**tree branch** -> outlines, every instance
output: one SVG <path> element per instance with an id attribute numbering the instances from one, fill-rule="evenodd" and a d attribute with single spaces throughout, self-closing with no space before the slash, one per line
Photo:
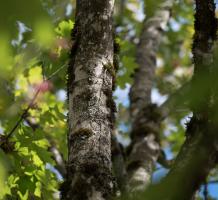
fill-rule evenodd
<path id="1" fill-rule="evenodd" d="M 196 192 L 203 183 L 205 182 L 210 170 L 214 168 L 217 162 L 217 146 L 218 142 L 217 131 L 218 130 L 217 123 L 217 109 L 217 101 L 209 101 L 212 97 L 216 99 L 217 95 L 213 89 L 217 81 L 214 79 L 210 79 L 211 67 L 216 67 L 213 63 L 213 44 L 216 39 L 217 23 L 215 15 L 215 5 L 213 0 L 203 1 L 205 0 L 196 0 L 195 29 L 193 48 L 195 71 L 192 81 L 192 92 L 194 92 L 194 99 L 192 99 L 191 105 L 194 113 L 192 118 L 187 127 L 186 135 L 186 139 L 175 161 L 173 166 L 167 175 L 160 184 L 152 187 L 147 192 L 148 199 L 177 200 L 189 200 L 193 198 Z M 214 85 L 204 82 L 208 80 Z"/>
<path id="2" fill-rule="evenodd" d="M 174 0 L 168 0 L 158 5 L 153 17 L 144 20 L 139 44 L 138 45 L 136 55 L 136 59 L 138 67 L 134 75 L 134 82 L 130 91 L 130 112 L 132 123 L 132 130 L 131 134 L 132 142 L 129 156 L 127 166 L 129 190 L 134 191 L 145 189 L 151 180 L 151 176 L 160 152 L 159 136 L 160 124 L 162 118 L 159 110 L 156 105 L 151 104 L 151 90 L 153 86 L 156 64 L 156 55 L 160 43 L 162 39 L 162 35 L 170 17 L 170 11 L 173 5 Z"/>

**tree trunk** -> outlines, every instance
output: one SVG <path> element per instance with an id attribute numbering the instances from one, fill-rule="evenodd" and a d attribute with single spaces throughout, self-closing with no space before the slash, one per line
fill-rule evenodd
<path id="1" fill-rule="evenodd" d="M 112 90 L 114 82 L 115 71 L 113 59 L 114 59 L 114 43 L 112 21 L 112 16 L 114 4 L 114 0 L 77 0 L 76 15 L 76 21 L 72 36 L 74 42 L 71 52 L 71 59 L 68 72 L 68 91 L 69 109 L 68 122 L 69 126 L 68 147 L 69 154 L 67 168 L 67 177 L 62 187 L 62 199 L 67 200 L 102 200 L 109 199 L 112 193 L 113 187 L 113 180 L 111 172 L 111 136 L 113 128 L 115 105 L 112 98 Z"/>
<path id="2" fill-rule="evenodd" d="M 168 0 L 158 6 L 157 7 L 154 16 L 144 20 L 139 44 L 137 48 L 136 60 L 138 65 L 138 67 L 134 75 L 134 82 L 130 91 L 130 112 L 132 123 L 132 131 L 131 135 L 132 139 L 132 143 L 127 168 L 129 176 L 129 191 L 144 190 L 151 180 L 152 173 L 160 152 L 160 145 L 158 140 L 158 136 L 160 127 L 161 115 L 156 106 L 151 104 L 151 92 L 153 85 L 155 75 L 156 61 L 156 54 L 162 39 L 162 35 L 170 17 L 170 10 L 173 4 L 173 0 Z"/>

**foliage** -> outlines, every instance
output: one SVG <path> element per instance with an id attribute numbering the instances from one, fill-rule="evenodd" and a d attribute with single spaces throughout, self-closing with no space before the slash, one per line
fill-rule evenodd
<path id="1" fill-rule="evenodd" d="M 31 198 L 38 199 L 57 199 L 59 184 L 62 178 L 57 170 L 54 156 L 50 150 L 54 145 L 60 152 L 64 159 L 66 159 L 67 153 L 66 135 L 67 131 L 66 124 L 65 87 L 65 72 L 68 60 L 68 53 L 70 46 L 70 32 L 73 27 L 73 23 L 66 15 L 57 17 L 63 17 L 57 20 L 55 16 L 50 13 L 54 9 L 55 5 L 49 5 L 49 1 L 41 2 L 37 0 L 31 1 L 21 0 L 23 1 L 8 1 L 3 3 L 1 15 L 1 19 L 8 19 L 0 24 L 1 30 L 6 30 L 0 34 L 1 51 L 0 58 L 0 67 L 1 71 L 0 80 L 1 87 L 0 91 L 2 95 L 0 102 L 0 129 L 1 133 L 0 138 L 0 160 L 0 199 L 17 199 L 26 200 Z M 65 7 L 60 8 L 65 10 L 70 1 L 65 1 Z"/>

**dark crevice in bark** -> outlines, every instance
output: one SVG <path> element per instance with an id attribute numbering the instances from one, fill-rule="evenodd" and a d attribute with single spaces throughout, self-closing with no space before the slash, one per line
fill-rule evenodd
<path id="1" fill-rule="evenodd" d="M 112 156 L 113 170 L 114 176 L 116 180 L 117 185 L 117 188 L 115 188 L 116 194 L 116 196 L 118 196 L 123 193 L 124 193 L 126 188 L 127 175 L 125 163 L 125 154 L 124 150 L 122 146 L 117 140 L 115 136 L 113 136 L 112 139 Z"/>

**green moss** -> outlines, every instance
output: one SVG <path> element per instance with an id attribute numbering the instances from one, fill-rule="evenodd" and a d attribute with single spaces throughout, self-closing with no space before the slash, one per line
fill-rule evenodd
<path id="1" fill-rule="evenodd" d="M 73 83 L 75 78 L 74 69 L 75 57 L 78 47 L 80 38 L 79 29 L 79 28 L 76 22 L 75 23 L 74 28 L 72 30 L 71 35 L 72 45 L 71 50 L 69 54 L 69 63 L 67 71 L 67 98 L 68 96 L 67 100 L 69 100 L 69 92 L 70 94 L 73 90 Z"/>
<path id="2" fill-rule="evenodd" d="M 120 52 L 120 40 L 121 42 L 120 38 L 115 35 L 114 38 L 114 52 L 115 54 L 119 54 Z"/>
<path id="3" fill-rule="evenodd" d="M 116 74 L 119 69 L 119 61 L 120 45 L 120 40 L 114 33 L 114 50 L 113 65 L 114 73 L 115 75 L 113 77 L 113 90 L 115 90 L 116 84 Z"/>
<path id="4" fill-rule="evenodd" d="M 84 128 L 80 128 L 80 129 L 76 131 L 73 135 L 76 136 L 91 136 L 92 135 L 92 131 L 90 129 Z"/>
<path id="5" fill-rule="evenodd" d="M 110 123 L 111 123 L 111 127 L 112 129 L 114 128 L 115 118 L 115 114 L 117 111 L 116 105 L 114 101 L 112 96 L 108 96 L 107 98 L 107 102 L 106 102 L 108 109 L 109 107 L 111 111 L 109 117 L 108 115 L 109 119 Z"/>
<path id="6" fill-rule="evenodd" d="M 119 60 L 120 46 L 120 39 L 118 37 L 114 36 L 114 55 L 113 64 L 115 72 L 117 72 L 119 68 Z"/>
<path id="7" fill-rule="evenodd" d="M 116 75 L 116 72 L 114 68 L 114 65 L 112 63 L 108 63 L 104 65 L 104 69 L 108 71 L 111 75 L 113 77 L 117 76 Z"/>

